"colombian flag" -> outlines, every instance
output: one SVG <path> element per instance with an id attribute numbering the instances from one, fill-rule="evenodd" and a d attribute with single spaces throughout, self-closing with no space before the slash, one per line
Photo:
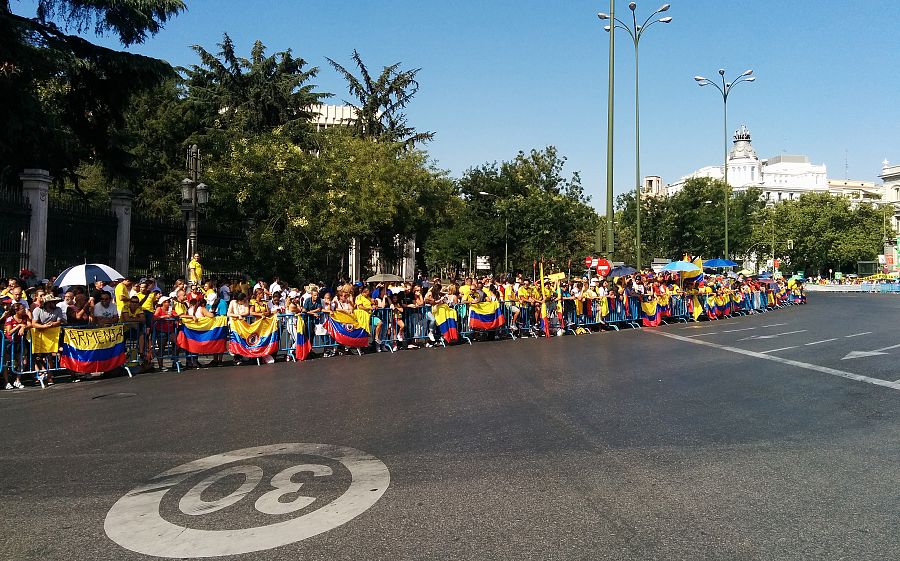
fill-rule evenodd
<path id="1" fill-rule="evenodd" d="M 684 282 L 698 282 L 703 280 L 703 263 L 702 258 L 698 257 L 692 262 L 699 267 L 699 271 L 684 272 L 682 273 Z M 689 261 L 689 257 L 685 255 L 683 261 Z"/>
<path id="2" fill-rule="evenodd" d="M 483 302 L 471 305 L 469 317 L 469 325 L 471 329 L 488 330 L 493 330 L 498 329 L 505 324 L 505 318 L 497 301 L 491 302 Z"/>
<path id="3" fill-rule="evenodd" d="M 186 318 L 182 320 L 183 327 L 177 335 L 177 346 L 192 354 L 220 354 L 226 352 L 226 342 L 228 338 L 228 317 L 221 316 L 210 318 Z"/>
<path id="4" fill-rule="evenodd" d="M 348 347 L 357 348 L 367 347 L 369 344 L 369 332 L 364 327 L 360 326 L 355 316 L 345 312 L 339 311 L 335 311 L 330 314 L 325 325 L 327 331 L 338 344 Z"/>
<path id="5" fill-rule="evenodd" d="M 65 328 L 63 344 L 60 350 L 60 363 L 63 367 L 78 373 L 98 373 L 110 371 L 123 365 L 126 360 L 123 325 L 117 325 L 109 327 L 80 329 L 74 328 Z"/>
<path id="6" fill-rule="evenodd" d="M 644 327 L 655 327 L 660 325 L 661 317 L 657 299 L 653 298 L 650 302 L 641 302 L 641 319 Z"/>
<path id="7" fill-rule="evenodd" d="M 670 299 L 670 295 L 666 293 L 659 296 L 658 298 L 659 312 L 661 317 L 671 317 Z"/>
<path id="8" fill-rule="evenodd" d="M 445 304 L 440 304 L 432 308 L 432 312 L 441 334 L 444 340 L 449 343 L 456 342 L 459 338 L 457 325 L 458 321 L 458 315 L 457 311 Z"/>
<path id="9" fill-rule="evenodd" d="M 231 320 L 231 334 L 228 344 L 228 349 L 231 354 L 251 358 L 260 358 L 274 354 L 278 351 L 279 343 L 279 334 L 277 317 L 260 318 L 252 324 L 248 324 L 245 320 Z"/>
<path id="10" fill-rule="evenodd" d="M 295 359 L 298 361 L 303 361 L 310 355 L 312 348 L 311 342 L 306 331 L 306 323 L 304 317 L 301 315 L 297 317 L 297 323 L 295 345 Z"/>

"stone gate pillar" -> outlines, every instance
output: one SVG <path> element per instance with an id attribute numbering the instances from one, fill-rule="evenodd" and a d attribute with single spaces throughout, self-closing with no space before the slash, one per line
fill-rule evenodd
<path id="1" fill-rule="evenodd" d="M 30 223 L 28 241 L 28 255 L 27 268 L 34 272 L 37 279 L 45 278 L 48 216 L 48 196 L 49 188 L 52 178 L 47 170 L 39 169 L 26 169 L 19 176 L 23 186 L 23 192 L 31 207 Z M 63 240 L 55 240 L 54 243 L 63 243 Z"/>
<path id="2" fill-rule="evenodd" d="M 111 208 L 117 219 L 117 232 L 115 248 L 115 260 L 112 266 L 121 274 L 127 276 L 129 267 L 130 247 L 131 214 L 133 197 L 132 192 L 125 190 L 116 190 L 111 193 Z"/>

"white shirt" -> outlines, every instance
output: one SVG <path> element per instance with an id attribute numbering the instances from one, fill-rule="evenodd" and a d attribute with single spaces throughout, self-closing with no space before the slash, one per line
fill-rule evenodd
<path id="1" fill-rule="evenodd" d="M 281 285 L 276 282 L 273 282 L 273 283 L 269 285 L 268 291 L 273 294 L 277 291 L 281 293 L 282 289 Z"/>
<path id="2" fill-rule="evenodd" d="M 104 307 L 102 303 L 99 302 L 94 305 L 93 312 L 94 318 L 117 318 L 119 314 L 116 306 L 111 303 L 108 307 Z"/>

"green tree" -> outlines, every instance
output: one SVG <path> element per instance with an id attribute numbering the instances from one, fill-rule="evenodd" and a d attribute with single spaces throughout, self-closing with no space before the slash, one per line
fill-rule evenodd
<path id="1" fill-rule="evenodd" d="M 12 167 L 39 166 L 51 169 L 57 177 L 72 176 L 80 162 L 96 163 L 107 177 L 135 177 L 130 156 L 119 141 L 118 132 L 123 123 L 123 116 L 132 96 L 155 86 L 175 74 L 173 69 L 163 61 L 101 47 L 66 31 L 93 31 L 96 35 L 113 34 L 125 46 L 136 44 L 159 32 L 165 23 L 186 8 L 181 0 L 126 0 L 116 1 L 38 0 L 34 17 L 26 17 L 12 12 L 9 1 L 0 2 L 0 87 L 4 92 L 4 103 L 0 105 L 0 122 L 4 123 L 0 144 L 0 160 Z"/>
<path id="2" fill-rule="evenodd" d="M 532 150 L 528 153 L 521 152 L 511 161 L 489 164 L 469 169 L 458 182 L 458 192 L 462 205 L 452 224 L 441 230 L 438 238 L 441 242 L 440 250 L 428 253 L 431 259 L 439 257 L 442 261 L 430 261 L 429 266 L 446 266 L 452 258 L 457 264 L 468 259 L 469 253 L 489 256 L 496 271 L 502 271 L 507 239 L 512 269 L 529 269 L 534 260 L 543 258 L 564 268 L 570 259 L 580 261 L 593 246 L 598 218 L 583 190 L 578 173 L 566 178 L 564 174 L 565 158 L 559 156 L 556 149 L 552 146 L 542 150 Z"/>
<path id="3" fill-rule="evenodd" d="M 416 132 L 414 128 L 408 124 L 407 118 L 403 111 L 419 90 L 419 83 L 415 79 L 420 69 L 400 70 L 400 62 L 384 67 L 380 75 L 374 79 L 358 52 L 354 50 L 351 57 L 360 74 L 359 79 L 349 70 L 332 59 L 327 57 L 328 62 L 347 82 L 349 92 L 356 102 L 344 101 L 356 109 L 356 120 L 348 124 L 359 137 L 391 142 L 402 142 L 408 147 L 431 140 L 434 136 L 434 132 Z"/>
<path id="4" fill-rule="evenodd" d="M 211 137 L 212 143 L 229 141 L 235 136 L 240 137 L 272 132 L 277 126 L 281 134 L 297 144 L 309 147 L 314 146 L 311 106 L 320 102 L 330 94 L 315 91 L 316 85 L 309 83 L 318 74 L 318 67 L 308 67 L 304 59 L 293 56 L 290 49 L 267 56 L 265 46 L 258 40 L 254 43 L 249 59 L 239 56 L 230 37 L 225 33 L 218 53 L 214 55 L 201 46 L 192 46 L 200 59 L 200 63 L 183 70 L 186 77 L 187 100 L 200 117 L 203 128 L 201 136 Z"/>
<path id="5" fill-rule="evenodd" d="M 775 255 L 785 261 L 781 269 L 802 271 L 811 275 L 821 274 L 827 276 L 829 267 L 835 271 L 856 272 L 857 261 L 872 261 L 883 251 L 884 221 L 883 211 L 868 205 L 851 206 L 850 200 L 825 193 L 810 193 L 793 200 L 782 202 L 758 214 L 753 232 L 754 242 L 761 246 L 761 254 L 770 257 L 773 238 L 775 243 Z M 793 250 L 788 247 L 787 240 L 793 241 Z"/>
<path id="6" fill-rule="evenodd" d="M 226 155 L 210 166 L 208 173 L 210 183 L 216 185 L 213 195 L 220 204 L 229 204 L 248 227 L 249 251 L 245 258 L 261 273 L 279 272 L 286 277 L 307 278 L 335 278 L 343 267 L 346 248 L 353 237 L 376 241 L 395 234 L 408 235 L 427 231 L 426 222 L 441 223 L 434 219 L 443 205 L 442 198 L 452 193 L 452 186 L 443 173 L 428 167 L 425 155 L 417 151 L 403 150 L 400 144 L 359 139 L 339 128 L 323 133 L 320 152 L 312 154 L 278 131 L 232 142 Z"/>

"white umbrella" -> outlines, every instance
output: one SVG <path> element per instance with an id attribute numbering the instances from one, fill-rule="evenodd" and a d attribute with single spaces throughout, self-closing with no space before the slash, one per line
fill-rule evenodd
<path id="1" fill-rule="evenodd" d="M 89 286 L 98 281 L 102 281 L 109 282 L 122 279 L 125 277 L 114 269 L 106 265 L 93 263 L 73 266 L 68 268 L 59 274 L 54 283 L 55 287 L 68 286 Z"/>

